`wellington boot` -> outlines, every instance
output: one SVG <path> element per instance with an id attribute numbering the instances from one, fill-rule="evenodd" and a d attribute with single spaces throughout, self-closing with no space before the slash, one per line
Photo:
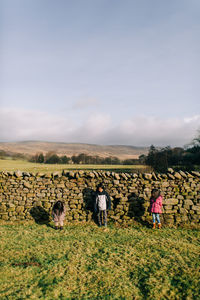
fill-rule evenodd
<path id="1" fill-rule="evenodd" d="M 156 229 L 156 223 L 153 223 L 153 225 L 152 229 Z"/>
<path id="2" fill-rule="evenodd" d="M 158 228 L 161 229 L 161 223 L 158 223 Z"/>

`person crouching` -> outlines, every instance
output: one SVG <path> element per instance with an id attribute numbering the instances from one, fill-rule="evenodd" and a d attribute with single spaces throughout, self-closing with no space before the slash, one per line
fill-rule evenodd
<path id="1" fill-rule="evenodd" d="M 55 224 L 55 229 L 58 229 L 63 230 L 63 225 L 65 217 L 66 210 L 65 212 L 65 207 L 62 201 L 58 201 L 53 205 L 52 212 L 52 217 Z"/>

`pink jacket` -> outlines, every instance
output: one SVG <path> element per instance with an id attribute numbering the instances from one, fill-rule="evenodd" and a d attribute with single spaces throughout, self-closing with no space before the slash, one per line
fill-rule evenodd
<path id="1" fill-rule="evenodd" d="M 161 206 L 162 208 L 162 196 L 159 196 L 156 200 L 155 202 L 153 199 L 150 199 L 150 212 L 153 213 L 162 213 Z"/>

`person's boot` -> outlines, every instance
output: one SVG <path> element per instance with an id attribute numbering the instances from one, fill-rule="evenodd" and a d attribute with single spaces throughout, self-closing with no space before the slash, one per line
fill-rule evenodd
<path id="1" fill-rule="evenodd" d="M 161 229 L 161 223 L 158 223 L 158 228 Z"/>
<path id="2" fill-rule="evenodd" d="M 156 229 L 156 223 L 153 223 L 153 225 L 152 229 Z"/>
<path id="3" fill-rule="evenodd" d="M 57 226 L 55 226 L 55 230 L 58 230 L 60 228 Z"/>
<path id="4" fill-rule="evenodd" d="M 63 226 L 62 227 L 61 225 L 60 230 L 63 230 Z"/>

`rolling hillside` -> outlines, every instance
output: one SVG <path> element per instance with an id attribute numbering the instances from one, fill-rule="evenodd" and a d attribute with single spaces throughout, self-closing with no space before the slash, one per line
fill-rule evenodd
<path id="1" fill-rule="evenodd" d="M 97 155 L 101 157 L 114 156 L 118 157 L 119 159 L 138 158 L 141 154 L 145 154 L 148 152 L 148 148 L 144 147 L 139 147 L 120 145 L 98 145 L 92 144 L 70 143 L 44 142 L 37 141 L 27 141 L 23 142 L 10 142 L 6 143 L 2 142 L 0 144 L 0 149 L 8 152 L 17 153 L 22 153 L 28 155 L 33 155 L 39 152 L 41 152 L 45 154 L 50 151 L 54 151 L 59 155 L 65 155 L 70 156 L 79 154 L 83 153 L 94 156 Z"/>

